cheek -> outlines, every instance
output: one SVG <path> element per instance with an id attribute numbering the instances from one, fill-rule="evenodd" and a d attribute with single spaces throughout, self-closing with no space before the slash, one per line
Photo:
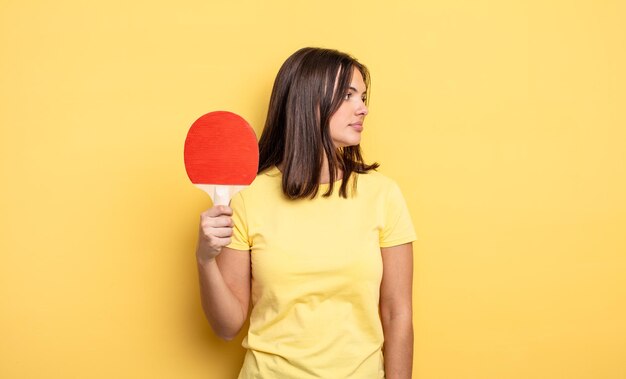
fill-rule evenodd
<path id="1" fill-rule="evenodd" d="M 349 102 L 344 102 L 340 107 L 331 117 L 329 122 L 330 132 L 333 133 L 342 133 L 351 121 L 351 111 Z"/>
<path id="2" fill-rule="evenodd" d="M 329 122 L 329 124 L 331 131 L 337 128 L 337 127 L 340 123 L 340 113 L 339 111 L 332 115 Z"/>
<path id="3" fill-rule="evenodd" d="M 346 121 L 349 117 L 348 111 L 347 111 L 345 106 L 342 106 L 342 107 L 338 109 L 336 113 L 331 117 L 331 123 L 335 123 L 333 124 L 338 125 L 346 124 L 348 122 Z"/>
<path id="4" fill-rule="evenodd" d="M 346 125 L 346 117 L 339 112 L 337 112 L 331 119 L 329 124 L 331 133 L 332 132 L 341 132 L 341 131 Z"/>

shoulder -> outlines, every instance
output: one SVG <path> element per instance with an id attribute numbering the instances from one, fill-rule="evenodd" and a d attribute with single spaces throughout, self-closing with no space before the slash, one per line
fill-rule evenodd
<path id="1" fill-rule="evenodd" d="M 386 183 L 394 181 L 391 178 L 380 172 L 375 170 L 371 170 L 366 173 L 364 173 L 358 174 L 359 180 L 361 180 L 361 178 L 367 178 L 365 179 L 374 182 Z"/>
<path id="2" fill-rule="evenodd" d="M 398 187 L 396 182 L 391 178 L 375 170 L 372 170 L 367 173 L 357 174 L 357 183 L 358 189 L 374 190 L 378 190 L 386 192 L 393 189 Z"/>
<path id="3" fill-rule="evenodd" d="M 248 199 L 254 199 L 258 197 L 266 197 L 270 196 L 278 191 L 279 194 L 282 180 L 280 172 L 276 167 L 272 167 L 258 174 L 250 185 L 244 188 L 234 196 L 239 196 Z"/>

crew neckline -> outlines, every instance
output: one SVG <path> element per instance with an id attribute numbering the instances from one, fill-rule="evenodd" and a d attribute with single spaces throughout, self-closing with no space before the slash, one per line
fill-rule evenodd
<path id="1" fill-rule="evenodd" d="M 267 170 L 265 174 L 267 175 L 274 176 L 278 176 L 282 178 L 283 174 L 281 170 L 275 165 L 273 165 Z M 342 180 L 341 176 L 340 178 L 336 179 L 334 182 L 335 185 L 340 184 Z M 329 186 L 330 182 L 326 183 L 319 183 L 320 186 Z"/>

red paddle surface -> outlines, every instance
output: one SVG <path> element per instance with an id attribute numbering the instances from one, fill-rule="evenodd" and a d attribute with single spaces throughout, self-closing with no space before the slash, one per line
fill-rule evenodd
<path id="1" fill-rule="evenodd" d="M 256 176 L 258 168 L 258 143 L 253 129 L 243 118 L 233 113 L 224 111 L 215 111 L 204 115 L 194 122 L 188 132 L 184 149 L 184 160 L 187 173 L 193 184 L 229 185 L 249 185 Z"/>

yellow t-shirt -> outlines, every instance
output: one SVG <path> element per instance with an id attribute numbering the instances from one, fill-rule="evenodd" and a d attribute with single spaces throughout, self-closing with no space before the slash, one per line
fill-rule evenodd
<path id="1" fill-rule="evenodd" d="M 242 345 L 248 350 L 238 379 L 324 378 L 329 379 L 357 378 L 361 379 L 384 378 L 382 347 L 384 338 L 379 313 L 379 294 L 382 275 L 382 260 L 380 247 L 388 247 L 414 241 L 416 237 L 405 202 L 397 185 L 378 172 L 357 175 L 357 189 L 355 197 L 341 198 L 338 193 L 340 181 L 336 182 L 333 194 L 327 198 L 321 196 L 329 185 L 321 185 L 316 199 L 289 200 L 281 193 L 282 174 L 275 166 L 258 175 L 251 185 L 234 196 L 231 202 L 235 226 L 230 248 L 250 251 L 252 276 L 250 327 Z"/>

